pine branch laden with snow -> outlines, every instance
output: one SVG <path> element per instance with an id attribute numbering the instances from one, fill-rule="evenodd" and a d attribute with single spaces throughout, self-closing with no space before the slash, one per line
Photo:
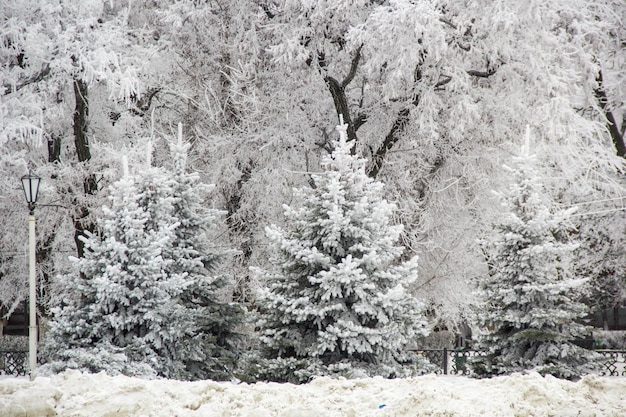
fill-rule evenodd
<path id="1" fill-rule="evenodd" d="M 390 219 L 396 207 L 382 197 L 383 184 L 368 177 L 365 172 L 365 161 L 351 154 L 352 143 L 347 141 L 346 124 L 338 126 L 339 138 L 333 142 L 334 151 L 322 161 L 323 173 L 312 176 L 315 187 L 295 190 L 295 197 L 301 201 L 301 207 L 285 206 L 286 231 L 274 226 L 267 228 L 267 235 L 276 250 L 275 273 L 265 272 L 269 287 L 262 295 L 262 344 L 272 357 L 285 360 L 285 364 L 295 367 L 293 360 L 303 360 L 309 367 L 313 362 L 319 365 L 317 372 L 327 373 L 335 371 L 346 374 L 362 372 L 385 372 L 389 375 L 405 374 L 399 364 L 408 360 L 403 350 L 413 338 L 426 333 L 422 303 L 407 293 L 406 287 L 417 278 L 417 257 L 401 263 L 404 247 L 397 245 L 402 225 L 392 225 Z"/>
<path id="2" fill-rule="evenodd" d="M 520 156 L 514 158 L 514 168 L 507 168 L 514 180 L 506 192 L 497 193 L 505 210 L 499 222 L 495 226 L 497 234 L 493 239 L 481 242 L 489 267 L 489 274 L 477 282 L 484 304 L 480 310 L 478 321 L 484 332 L 478 339 L 478 348 L 490 351 L 488 359 L 478 359 L 474 364 L 475 372 L 482 375 L 502 374 L 534 369 L 543 374 L 551 374 L 558 377 L 573 378 L 595 370 L 594 354 L 572 344 L 573 339 L 585 337 L 589 332 L 587 327 L 580 323 L 589 310 L 581 301 L 588 279 L 573 276 L 571 262 L 578 244 L 569 237 L 574 228 L 570 218 L 575 209 L 557 210 L 544 190 L 535 167 L 536 156 L 530 153 L 528 140 Z"/>
<path id="3" fill-rule="evenodd" d="M 237 353 L 233 346 L 236 336 L 234 329 L 243 319 L 242 309 L 235 305 L 219 301 L 219 292 L 229 283 L 224 277 L 212 275 L 223 254 L 213 249 L 207 240 L 206 232 L 212 228 L 220 212 L 203 207 L 203 198 L 210 187 L 200 184 L 198 174 L 185 172 L 186 146 L 180 142 L 172 147 L 174 165 L 171 171 L 162 168 L 146 166 L 142 174 L 132 175 L 128 174 L 111 186 L 110 206 L 104 207 L 98 235 L 90 234 L 85 241 L 86 248 L 85 257 L 75 260 L 79 274 L 64 276 L 60 285 L 66 295 L 65 305 L 53 311 L 54 315 L 43 351 L 50 371 L 74 368 L 95 372 L 104 370 L 112 374 L 159 376 L 181 379 L 225 379 L 231 374 Z"/>

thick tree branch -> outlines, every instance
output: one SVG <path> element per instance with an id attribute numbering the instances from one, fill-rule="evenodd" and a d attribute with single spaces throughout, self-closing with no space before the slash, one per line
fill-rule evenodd
<path id="1" fill-rule="evenodd" d="M 135 108 L 131 108 L 130 111 L 132 113 L 139 116 L 143 116 L 150 108 L 153 100 L 157 93 L 161 92 L 161 88 L 151 88 L 139 99 L 135 99 Z"/>
<path id="2" fill-rule="evenodd" d="M 325 75 L 324 80 L 333 99 L 335 109 L 338 116 L 341 115 L 345 123 L 348 125 L 347 134 L 349 140 L 357 140 L 356 129 L 351 117 L 345 90 L 348 85 L 352 82 L 356 74 L 360 60 L 362 46 L 360 46 L 352 59 L 350 69 L 344 80 L 340 82 L 330 75 Z M 322 70 L 326 70 L 326 62 L 324 53 L 318 53 L 318 64 Z M 362 120 L 361 124 L 365 122 Z"/>
<path id="3" fill-rule="evenodd" d="M 442 74 L 442 79 L 436 83 L 435 88 L 435 89 L 439 89 L 439 88 L 444 86 L 450 82 L 451 82 L 452 78 L 451 76 L 443 75 Z"/>
<path id="4" fill-rule="evenodd" d="M 444 17 L 443 17 L 438 20 L 451 28 L 455 30 L 458 30 L 458 26 L 455 24 L 450 20 Z M 469 44 L 463 44 L 462 45 L 461 40 L 456 40 L 456 43 L 459 48 L 467 52 L 471 51 L 471 45 Z M 472 26 L 471 25 L 467 27 L 467 28 L 462 37 L 466 37 L 466 38 L 471 36 L 471 30 Z M 475 20 L 472 20 L 472 24 L 473 22 Z M 450 43 L 452 42 L 451 40 Z"/>
<path id="5" fill-rule="evenodd" d="M 354 122 L 354 128 L 355 132 L 364 124 L 367 122 L 367 115 L 362 113 L 360 114 L 359 114 Z"/>
<path id="6" fill-rule="evenodd" d="M 482 78 L 488 78 L 496 73 L 496 69 L 490 69 L 486 71 L 472 70 L 467 70 L 466 73 L 471 76 Z M 439 89 L 452 81 L 452 77 L 447 75 L 442 75 L 440 80 L 435 84 L 435 89 Z"/>
<path id="7" fill-rule="evenodd" d="M 626 158 L 626 145 L 624 139 L 624 130 L 620 131 L 614 116 L 608 105 L 608 98 L 603 85 L 603 76 L 600 70 L 596 79 L 598 86 L 594 91 L 594 92 L 607 120 L 607 125 L 618 156 Z"/>
<path id="8" fill-rule="evenodd" d="M 406 107 L 399 111 L 395 121 L 382 143 L 372 155 L 372 158 L 366 170 L 367 174 L 372 178 L 376 178 L 382 167 L 385 158 L 387 154 L 400 139 L 400 135 L 404 130 L 410 119 L 410 112 L 412 107 L 417 107 L 420 99 L 418 94 L 411 102 L 411 107 Z M 416 67 L 414 73 L 414 80 L 415 84 L 419 83 L 422 78 L 421 66 L 426 55 L 424 55 L 421 62 Z"/>
<path id="9" fill-rule="evenodd" d="M 3 85 L 5 91 L 2 95 L 7 95 L 16 92 L 25 87 L 33 83 L 41 82 L 50 72 L 50 66 L 47 62 L 38 73 L 32 75 L 16 84 L 15 86 L 10 83 L 4 82 Z"/>
<path id="10" fill-rule="evenodd" d="M 354 78 L 356 74 L 361 56 L 361 52 L 363 45 L 360 45 L 357 49 L 354 57 L 351 62 L 351 66 L 349 72 L 346 77 L 341 83 L 341 87 L 345 89 L 350 83 Z"/>
<path id="11" fill-rule="evenodd" d="M 347 99 L 344 88 L 342 88 L 340 83 L 334 78 L 330 76 L 325 76 L 324 79 L 332 96 L 337 115 L 342 115 L 344 123 L 348 124 L 347 135 L 349 140 L 356 140 L 357 138 L 353 123 L 351 118 Z"/>
<path id="12" fill-rule="evenodd" d="M 385 156 L 393 147 L 400 138 L 400 134 L 409 122 L 410 108 L 406 107 L 399 112 L 390 130 L 381 144 L 373 154 L 370 162 L 366 170 L 367 174 L 372 178 L 376 178 L 382 167 Z"/>
<path id="13" fill-rule="evenodd" d="M 469 75 L 481 78 L 487 78 L 495 74 L 496 73 L 496 69 L 489 69 L 486 71 L 472 70 L 468 70 L 466 71 Z"/>

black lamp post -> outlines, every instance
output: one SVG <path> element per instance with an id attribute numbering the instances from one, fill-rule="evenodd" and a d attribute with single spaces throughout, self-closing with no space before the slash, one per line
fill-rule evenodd
<path id="1" fill-rule="evenodd" d="M 36 281 L 35 230 L 35 217 L 34 212 L 37 200 L 41 178 L 31 171 L 28 175 L 21 176 L 22 185 L 29 211 L 29 371 L 32 379 L 34 375 L 33 371 L 35 370 L 37 361 L 37 342 L 36 307 Z"/>

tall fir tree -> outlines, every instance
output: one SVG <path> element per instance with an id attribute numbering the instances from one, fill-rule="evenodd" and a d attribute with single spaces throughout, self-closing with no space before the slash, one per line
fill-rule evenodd
<path id="1" fill-rule="evenodd" d="M 232 303 L 220 301 L 220 292 L 229 283 L 222 276 L 211 276 L 223 254 L 214 251 L 207 239 L 207 231 L 214 227 L 219 211 L 205 208 L 202 203 L 210 187 L 200 184 L 198 174 L 186 172 L 187 146 L 182 143 L 182 132 L 180 126 L 178 143 L 172 146 L 173 167 L 171 171 L 149 165 L 141 174 L 132 176 L 126 172 L 123 178 L 111 187 L 111 207 L 104 207 L 98 235 L 90 235 L 85 243 L 88 250 L 84 258 L 75 260 L 83 278 L 73 274 L 62 279 L 62 289 L 68 293 L 65 305 L 55 309 L 51 328 L 43 352 L 49 363 L 48 368 L 54 371 L 68 367 L 92 371 L 104 370 L 110 373 L 157 375 L 178 379 L 227 378 L 232 374 L 236 352 L 233 345 L 236 335 L 235 328 L 243 319 L 243 311 Z"/>
<path id="2" fill-rule="evenodd" d="M 528 133 L 520 156 L 514 158 L 514 168 L 505 167 L 513 176 L 513 182 L 506 192 L 497 193 L 505 211 L 495 229 L 497 234 L 494 239 L 481 242 L 489 268 L 489 274 L 478 281 L 479 294 L 484 301 L 477 321 L 484 332 L 478 336 L 478 348 L 489 352 L 488 356 L 476 358 L 473 362 L 474 371 L 481 377 L 530 370 L 559 377 L 571 379 L 596 370 L 596 359 L 594 353 L 574 345 L 572 341 L 589 333 L 580 320 L 587 314 L 587 307 L 581 302 L 588 279 L 573 277 L 571 261 L 578 244 L 570 237 L 574 228 L 571 217 L 576 208 L 557 209 L 542 185 L 535 167 L 536 156 L 530 153 L 530 137 Z"/>
<path id="3" fill-rule="evenodd" d="M 89 234 L 85 242 L 85 257 L 74 260 L 80 273 L 62 276 L 59 285 L 65 296 L 63 305 L 53 309 L 53 319 L 42 350 L 42 355 L 49 363 L 48 367 L 55 371 L 72 368 L 95 372 L 104 370 L 112 374 L 120 373 L 147 376 L 176 373 L 173 363 L 161 360 L 161 351 L 180 335 L 168 327 L 174 322 L 187 326 L 189 322 L 175 321 L 180 312 L 173 301 L 182 292 L 180 276 L 168 277 L 166 273 L 172 261 L 163 258 L 163 248 L 174 239 L 173 227 L 155 227 L 154 217 L 139 201 L 154 192 L 143 193 L 135 178 L 129 175 L 126 162 L 124 177 L 110 187 L 110 206 L 103 207 L 103 216 L 99 222 L 99 234 Z M 160 208 L 165 211 L 166 200 Z"/>
<path id="4" fill-rule="evenodd" d="M 218 219 L 226 212 L 205 207 L 203 200 L 215 186 L 201 183 L 197 172 L 188 172 L 187 161 L 189 145 L 183 141 L 182 125 L 178 125 L 178 142 L 170 144 L 173 163 L 171 169 L 172 185 L 171 189 L 172 205 L 178 224 L 174 231 L 175 237 L 173 244 L 169 247 L 167 256 L 173 261 L 172 272 L 186 274 L 187 285 L 180 298 L 180 302 L 185 308 L 194 312 L 194 322 L 197 327 L 197 331 L 185 346 L 178 346 L 178 352 L 191 379 L 229 379 L 237 365 L 241 335 L 238 330 L 245 318 L 243 309 L 239 304 L 226 301 L 227 296 L 225 292 L 232 284 L 225 275 L 216 274 L 219 265 L 223 259 L 235 251 L 216 248 L 208 237 L 207 232 L 215 229 Z"/>
<path id="5" fill-rule="evenodd" d="M 323 173 L 311 176 L 315 187 L 295 190 L 295 196 L 302 202 L 299 208 L 285 206 L 287 231 L 271 225 L 266 231 L 276 250 L 275 273 L 262 272 L 268 281 L 268 289 L 261 295 L 262 315 L 262 346 L 269 358 L 265 378 L 302 383 L 313 375 L 327 374 L 399 376 L 409 374 L 418 368 L 417 363 L 412 368 L 404 347 L 416 337 L 426 334 L 422 303 L 408 293 L 405 288 L 417 278 L 417 257 L 401 263 L 404 247 L 397 244 L 403 226 L 390 224 L 396 206 L 382 197 L 383 184 L 372 179 L 365 173 L 365 161 L 352 154 L 353 141 L 347 141 L 346 124 L 338 125 L 339 139 L 333 141 L 334 151 L 322 161 Z"/>

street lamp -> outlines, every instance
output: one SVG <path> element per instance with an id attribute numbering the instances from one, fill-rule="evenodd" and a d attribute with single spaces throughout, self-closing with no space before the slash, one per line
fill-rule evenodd
<path id="1" fill-rule="evenodd" d="M 34 376 L 33 370 L 35 370 L 37 361 L 37 338 L 36 315 L 36 275 L 35 264 L 36 260 L 35 251 L 35 217 L 34 212 L 37 200 L 41 178 L 31 171 L 28 174 L 21 177 L 22 185 L 29 210 L 29 371 L 32 379 Z"/>

